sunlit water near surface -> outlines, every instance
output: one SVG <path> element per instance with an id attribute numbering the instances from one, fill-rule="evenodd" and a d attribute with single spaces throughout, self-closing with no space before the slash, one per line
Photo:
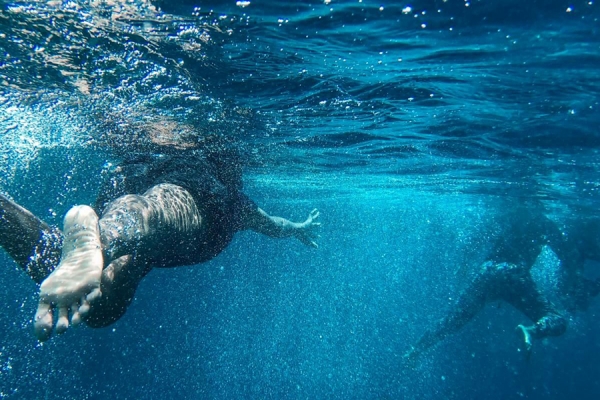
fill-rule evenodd
<path id="1" fill-rule="evenodd" d="M 1 252 L 0 398 L 128 398 L 132 399 L 273 398 L 598 399 L 600 395 L 600 299 L 585 312 L 573 314 L 566 335 L 538 342 L 528 362 L 519 351 L 515 326 L 527 319 L 508 305 L 491 304 L 470 324 L 432 350 L 414 371 L 401 366 L 403 352 L 443 314 L 465 283 L 466 272 L 485 258 L 485 234 L 502 199 L 540 200 L 556 220 L 573 214 L 596 215 L 599 206 L 600 92 L 600 4 L 595 1 L 440 0 L 401 2 L 359 1 L 110 1 L 0 1 L 0 189 L 49 223 L 58 224 L 72 204 L 93 204 L 103 172 L 114 158 L 103 145 L 103 120 L 114 115 L 140 121 L 158 114 L 236 139 L 246 158 L 246 192 L 270 213 L 301 221 L 313 207 L 320 209 L 323 226 L 318 250 L 307 249 L 293 239 L 276 241 L 243 231 L 219 257 L 201 266 L 153 271 L 141 285 L 126 316 L 109 328 L 94 330 L 82 326 L 39 346 L 30 328 L 36 305 L 36 286 Z M 546 253 L 533 271 L 541 285 L 552 292 L 558 275 L 555 259 Z M 586 273 L 600 275 L 600 266 L 591 262 Z M 127 154 L 127 138 L 122 138 L 122 151 Z"/>

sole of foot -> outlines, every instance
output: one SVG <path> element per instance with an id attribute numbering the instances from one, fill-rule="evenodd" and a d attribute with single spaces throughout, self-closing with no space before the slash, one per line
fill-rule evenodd
<path id="1" fill-rule="evenodd" d="M 60 334 L 67 330 L 71 321 L 74 325 L 80 322 L 81 318 L 80 308 L 84 310 L 89 309 L 89 303 L 101 296 L 100 285 L 103 266 L 103 259 L 98 222 L 99 218 L 93 209 L 87 206 L 75 206 L 66 215 L 64 219 L 64 240 L 60 264 L 42 283 L 40 287 L 40 300 L 34 324 L 36 335 L 41 341 L 46 340 L 51 336 L 53 323 L 53 308 L 58 311 L 56 326 L 56 332 Z"/>

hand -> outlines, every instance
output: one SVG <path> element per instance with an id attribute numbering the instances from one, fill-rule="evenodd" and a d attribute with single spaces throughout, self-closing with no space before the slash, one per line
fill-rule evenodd
<path id="1" fill-rule="evenodd" d="M 319 222 L 313 222 L 318 218 L 320 214 L 317 209 L 313 209 L 310 213 L 308 217 L 304 222 L 299 225 L 294 235 L 304 244 L 318 249 L 318 245 L 315 241 L 318 236 L 317 229 L 319 229 L 321 225 Z"/>

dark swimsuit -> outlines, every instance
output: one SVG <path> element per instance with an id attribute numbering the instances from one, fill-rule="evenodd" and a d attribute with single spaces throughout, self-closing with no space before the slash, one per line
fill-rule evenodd
<path id="1" fill-rule="evenodd" d="M 179 254 L 173 263 L 195 264 L 209 260 L 219 254 L 231 241 L 235 233 L 243 229 L 248 214 L 256 211 L 257 205 L 242 192 L 241 179 L 224 183 L 218 177 L 223 175 L 223 171 L 213 163 L 201 155 L 193 152 L 183 152 L 183 155 L 161 155 L 137 157 L 122 163 L 118 168 L 114 168 L 107 178 L 96 203 L 96 210 L 102 212 L 109 202 L 126 194 L 142 194 L 152 186 L 163 183 L 175 184 L 184 188 L 192 195 L 201 214 L 204 228 L 197 235 L 193 242 L 201 244 L 186 254 Z M 229 165 L 225 168 L 241 168 L 235 165 Z M 228 176 L 242 176 L 234 173 Z M 158 267 L 170 265 L 155 265 Z"/>

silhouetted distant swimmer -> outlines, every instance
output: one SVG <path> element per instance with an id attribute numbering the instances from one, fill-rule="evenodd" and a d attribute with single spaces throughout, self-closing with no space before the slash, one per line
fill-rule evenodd
<path id="1" fill-rule="evenodd" d="M 103 327 L 115 322 L 124 314 L 140 281 L 152 268 L 173 267 L 201 263 L 218 255 L 230 242 L 237 231 L 251 230 L 276 238 L 295 237 L 308 246 L 317 247 L 315 242 L 319 211 L 313 210 L 304 222 L 298 223 L 267 214 L 242 192 L 241 167 L 233 156 L 219 153 L 219 143 L 208 151 L 206 146 L 187 137 L 185 142 L 170 139 L 180 137 L 173 122 L 143 127 L 150 137 L 160 138 L 166 154 L 141 156 L 123 163 L 102 189 L 95 209 L 84 205 L 72 207 L 65 216 L 63 231 L 48 225 L 28 211 L 0 194 L 0 244 L 27 274 L 40 285 L 39 303 L 34 322 L 36 337 L 42 341 L 49 339 L 55 327 L 57 333 L 64 333 L 70 326 L 83 322 L 92 327 Z"/>
<path id="2" fill-rule="evenodd" d="M 502 300 L 514 306 L 535 323 L 529 327 L 521 323 L 516 329 L 522 334 L 525 349 L 528 355 L 534 339 L 560 335 L 564 333 L 567 327 L 567 321 L 562 311 L 539 291 L 530 273 L 531 268 L 544 246 L 549 246 L 557 255 L 566 274 L 565 291 L 562 301 L 568 310 L 583 309 L 587 307 L 591 298 L 598 295 L 600 291 L 600 282 L 587 280 L 582 277 L 584 263 L 587 258 L 593 259 L 598 257 L 600 246 L 598 239 L 600 225 L 598 220 L 578 220 L 561 229 L 543 214 L 539 207 L 518 205 L 508 212 L 502 217 L 503 232 L 496 240 L 486 262 L 474 273 L 470 282 L 445 317 L 441 319 L 434 329 L 425 332 L 414 346 L 405 355 L 405 360 L 410 364 L 414 363 L 423 352 L 450 335 L 458 331 L 466 324 L 489 302 Z"/>

